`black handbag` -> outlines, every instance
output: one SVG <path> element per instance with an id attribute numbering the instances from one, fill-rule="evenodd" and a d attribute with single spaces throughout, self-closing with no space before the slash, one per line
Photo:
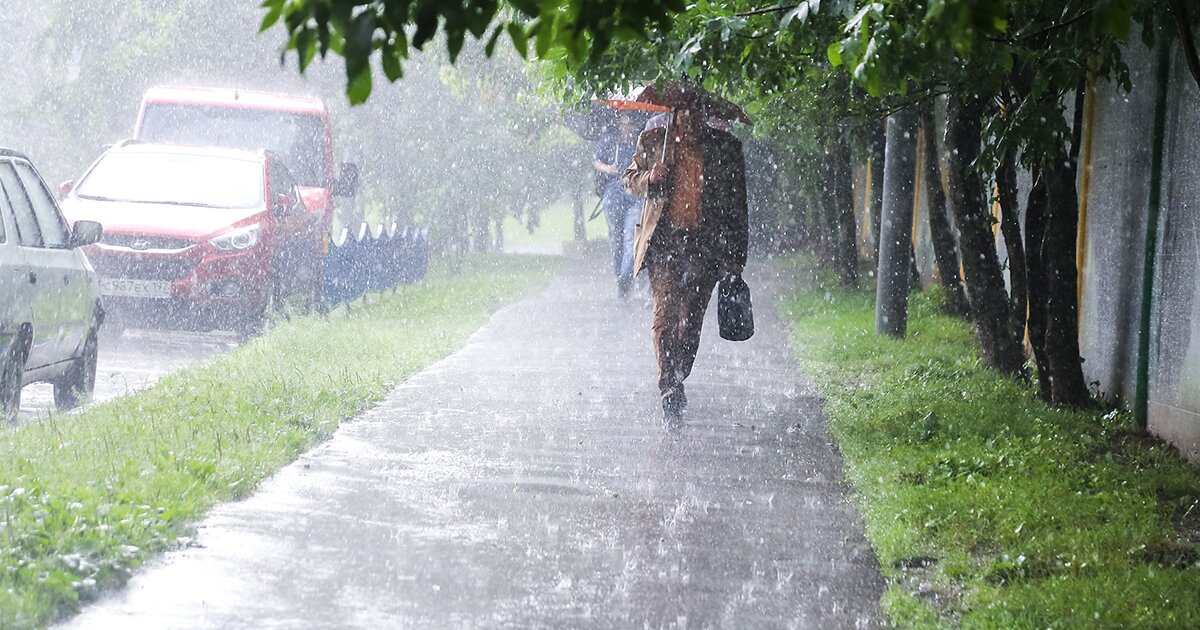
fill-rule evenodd
<path id="1" fill-rule="evenodd" d="M 613 178 L 612 177 L 598 171 L 594 171 L 594 191 L 596 196 L 602 198 L 609 181 Z"/>
<path id="2" fill-rule="evenodd" d="M 744 341 L 750 339 L 754 333 L 754 328 L 750 289 L 740 275 L 734 275 L 730 274 L 720 281 L 718 291 L 718 316 L 719 330 L 721 338 L 732 341 Z"/>

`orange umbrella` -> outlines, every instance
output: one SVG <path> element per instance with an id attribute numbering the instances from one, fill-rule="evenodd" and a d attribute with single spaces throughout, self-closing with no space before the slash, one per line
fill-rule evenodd
<path id="1" fill-rule="evenodd" d="M 673 108 L 668 106 L 634 100 L 616 99 L 596 99 L 596 101 L 609 107 L 616 110 L 629 111 L 672 112 Z"/>

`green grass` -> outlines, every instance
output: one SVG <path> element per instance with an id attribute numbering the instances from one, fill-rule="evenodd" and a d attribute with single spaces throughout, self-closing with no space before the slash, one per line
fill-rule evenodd
<path id="1" fill-rule="evenodd" d="M 907 340 L 891 340 L 873 335 L 873 292 L 832 288 L 797 262 L 805 281 L 780 307 L 793 324 L 792 337 L 805 373 L 816 382 L 825 400 L 831 429 L 845 457 L 847 478 L 856 489 L 867 532 L 889 584 L 882 604 L 893 622 L 904 627 L 1043 628 L 1200 627 L 1200 472 L 1159 442 L 1138 435 L 1127 412 L 1114 410 L 1080 411 L 1050 408 L 1036 399 L 1033 388 L 981 369 L 970 329 L 963 321 L 942 315 L 938 293 L 912 296 Z"/>
<path id="2" fill-rule="evenodd" d="M 563 243 L 574 239 L 573 209 L 569 203 L 559 203 L 547 207 L 540 215 L 538 224 L 531 233 L 523 222 L 511 216 L 505 218 L 503 228 L 506 249 L 512 251 L 535 251 L 560 249 Z M 585 223 L 585 233 L 589 240 L 606 240 L 608 233 L 604 217 L 603 215 Z M 591 215 L 597 201 L 596 197 L 588 197 L 584 204 L 585 218 Z"/>
<path id="3" fill-rule="evenodd" d="M 80 600 L 121 582 L 150 555 L 170 547 L 215 503 L 248 495 L 260 481 L 332 433 L 338 424 L 378 401 L 397 383 L 460 346 L 496 309 L 547 282 L 559 264 L 547 258 L 499 257 L 474 258 L 462 275 L 434 277 L 424 285 L 403 287 L 398 292 L 375 295 L 327 318 L 305 318 L 283 323 L 262 337 L 203 366 L 182 370 L 144 391 L 73 414 L 26 425 L 0 434 L 0 628 L 40 626 L 76 608 Z"/>

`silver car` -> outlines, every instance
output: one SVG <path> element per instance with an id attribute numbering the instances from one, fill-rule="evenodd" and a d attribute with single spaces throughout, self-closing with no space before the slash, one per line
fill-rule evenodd
<path id="1" fill-rule="evenodd" d="M 90 397 L 95 381 L 99 327 L 104 319 L 97 277 L 80 247 L 97 242 L 103 233 L 100 223 L 79 220 L 72 230 L 63 218 L 56 201 L 28 158 L 19 152 L 0 148 L 0 412 L 10 423 L 16 419 L 23 385 L 35 382 L 52 382 L 56 406 L 60 409 L 74 408 Z"/>

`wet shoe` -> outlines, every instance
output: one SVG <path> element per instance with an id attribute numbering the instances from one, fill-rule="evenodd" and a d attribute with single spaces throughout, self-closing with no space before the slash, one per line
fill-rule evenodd
<path id="1" fill-rule="evenodd" d="M 686 407 L 686 396 L 683 391 L 682 387 L 675 387 L 662 396 L 662 406 L 664 415 L 663 420 L 664 427 L 672 428 L 676 428 L 683 425 L 683 412 Z"/>
<path id="2" fill-rule="evenodd" d="M 669 430 L 681 429 L 684 425 L 682 413 L 677 411 L 673 413 L 669 412 L 664 412 L 663 423 L 663 427 Z"/>
<path id="3" fill-rule="evenodd" d="M 617 284 L 618 294 L 618 298 L 623 301 L 626 301 L 629 297 L 630 292 L 632 285 L 632 279 L 623 277 L 618 279 Z"/>

